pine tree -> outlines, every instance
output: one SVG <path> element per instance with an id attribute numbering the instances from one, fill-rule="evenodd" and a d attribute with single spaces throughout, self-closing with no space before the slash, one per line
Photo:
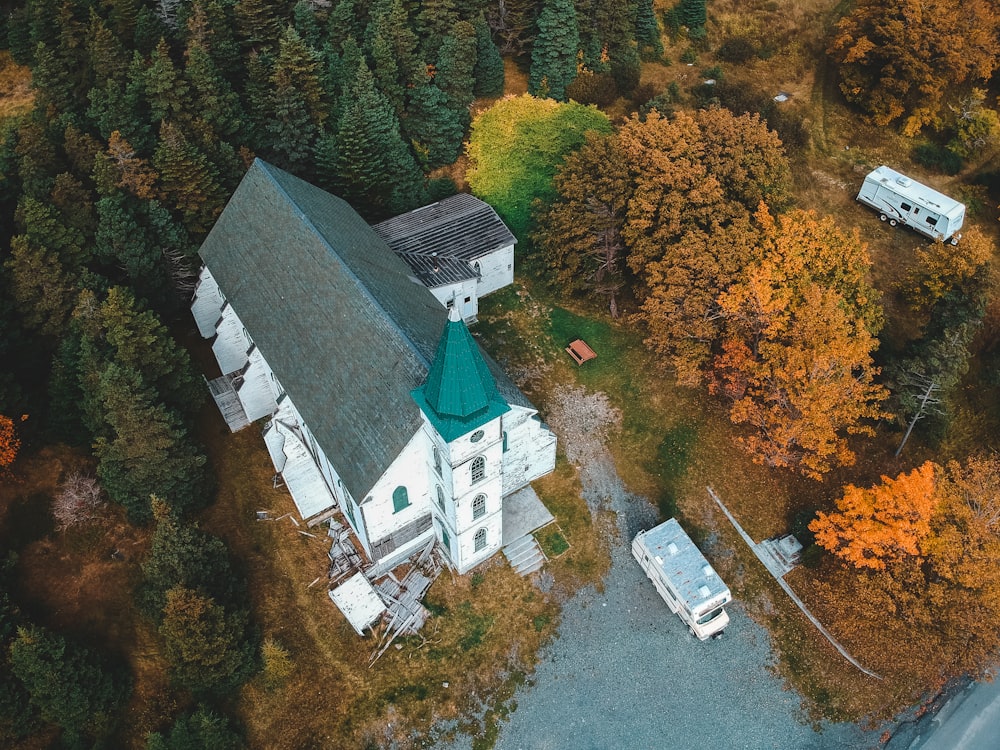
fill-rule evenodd
<path id="1" fill-rule="evenodd" d="M 542 10 L 537 22 L 538 32 L 533 45 L 529 78 L 529 91 L 538 96 L 545 96 L 565 101 L 565 88 L 575 79 L 577 71 L 577 55 L 580 45 L 575 9 L 571 0 L 545 0 Z"/>
<path id="2" fill-rule="evenodd" d="M 240 138 L 245 126 L 245 117 L 238 96 L 218 69 L 208 49 L 196 44 L 188 46 L 185 70 L 185 76 L 191 86 L 193 109 L 213 130 L 222 139 Z"/>
<path id="3" fill-rule="evenodd" d="M 307 0 L 297 0 L 293 8 L 292 17 L 292 26 L 305 43 L 314 48 L 319 47 L 322 41 L 322 31 L 316 15 L 315 5 Z"/>
<path id="4" fill-rule="evenodd" d="M 271 81 L 273 86 L 278 84 L 275 76 L 284 75 L 286 83 L 299 91 L 306 106 L 310 120 L 318 128 L 326 120 L 328 103 L 324 100 L 324 90 L 320 80 L 320 70 L 319 57 L 315 50 L 302 40 L 294 28 L 288 27 L 282 36 L 279 45 L 279 50 L 275 63 Z"/>
<path id="5" fill-rule="evenodd" d="M 99 436 L 92 447 L 98 460 L 97 475 L 110 498 L 124 507 L 133 522 L 143 523 L 151 519 L 150 496 L 160 492 L 180 514 L 204 506 L 208 499 L 209 483 L 205 456 L 199 453 L 176 416 L 160 403 L 152 390 L 143 385 L 141 376 L 134 369 L 113 363 L 106 366 L 98 378 L 96 398 L 102 408 L 108 429 L 108 437 Z"/>
<path id="6" fill-rule="evenodd" d="M 130 200 L 123 193 L 117 192 L 98 201 L 97 208 L 99 222 L 95 240 L 95 250 L 99 258 L 109 265 L 113 272 L 108 274 L 116 281 L 114 271 L 121 269 L 124 273 L 120 280 L 128 283 L 141 295 L 157 306 L 163 306 L 171 299 L 173 291 L 165 268 L 160 250 L 154 240 L 139 222 L 136 215 L 141 209 L 134 200 Z"/>
<path id="7" fill-rule="evenodd" d="M 223 208 L 227 195 L 219 181 L 218 172 L 203 152 L 194 144 L 189 141 L 180 129 L 168 122 L 161 125 L 159 142 L 154 153 L 154 165 L 160 175 L 162 188 L 171 205 L 180 212 L 186 228 L 192 233 L 200 234 L 208 231 Z"/>
<path id="8" fill-rule="evenodd" d="M 279 167 L 301 174 L 308 164 L 319 130 L 310 117 L 309 107 L 299 88 L 295 86 L 288 73 L 283 70 L 277 70 L 271 78 L 273 89 L 270 99 L 270 115 L 266 124 L 266 145 L 270 157 Z"/>
<path id="9" fill-rule="evenodd" d="M 416 27 L 420 37 L 422 52 L 426 59 L 433 60 L 438 57 L 438 51 L 441 46 L 448 38 L 456 22 L 460 20 L 456 0 L 423 0 L 416 18 Z"/>
<path id="10" fill-rule="evenodd" d="M 470 118 L 469 109 L 474 99 L 476 52 L 476 33 L 473 25 L 463 20 L 454 25 L 451 32 L 441 45 L 435 81 L 436 85 L 446 94 L 449 108 L 461 115 L 463 127 L 467 125 Z"/>
<path id="11" fill-rule="evenodd" d="M 199 748 L 210 748 L 214 750 L 243 750 L 245 743 L 239 734 L 230 724 L 226 717 L 215 713 L 202 704 L 192 713 L 178 717 L 168 731 L 152 733 L 148 736 L 146 750 L 195 750 Z"/>
<path id="12" fill-rule="evenodd" d="M 328 16 L 327 27 L 329 40 L 336 50 L 349 38 L 361 39 L 363 30 L 359 23 L 356 8 L 356 0 L 337 0 Z"/>
<path id="13" fill-rule="evenodd" d="M 283 4 L 268 0 L 237 0 L 234 10 L 236 26 L 239 40 L 244 48 L 260 50 L 271 48 L 277 44 L 285 24 L 281 17 L 283 13 Z"/>
<path id="14" fill-rule="evenodd" d="M 642 56 L 646 59 L 657 59 L 661 57 L 664 51 L 659 28 L 652 0 L 636 0 L 635 38 L 638 43 Z"/>
<path id="15" fill-rule="evenodd" d="M 496 46 L 493 42 L 489 27 L 482 13 L 475 20 L 476 40 L 476 63 L 474 71 L 475 78 L 474 95 L 480 97 L 494 97 L 502 95 L 504 88 L 505 74 L 503 60 Z"/>
<path id="16" fill-rule="evenodd" d="M 166 119 L 190 118 L 192 114 L 188 83 L 172 60 L 169 46 L 165 40 L 161 39 L 153 53 L 144 77 L 144 87 L 150 108 L 150 115 L 154 124 Z"/>
<path id="17" fill-rule="evenodd" d="M 109 80 L 123 82 L 127 71 L 129 58 L 120 40 L 93 8 L 90 12 L 90 21 L 86 38 L 87 54 L 90 68 L 93 74 L 95 86 L 102 86 Z"/>
<path id="18" fill-rule="evenodd" d="M 448 97 L 433 82 L 427 81 L 412 91 L 408 117 L 401 123 L 424 167 L 429 170 L 455 162 L 460 154 L 465 129 L 463 125 L 461 114 L 448 106 Z"/>
<path id="19" fill-rule="evenodd" d="M 413 157 L 400 136 L 398 121 L 387 98 L 375 89 L 373 76 L 363 61 L 360 66 L 338 129 L 338 171 L 342 195 L 355 209 L 368 218 L 382 217 L 408 210 L 421 204 L 425 195 L 422 175 Z"/>
<path id="20" fill-rule="evenodd" d="M 127 680 L 118 678 L 106 667 L 98 654 L 85 647 L 74 644 L 55 634 L 36 626 L 21 627 L 10 649 L 11 670 L 28 691 L 32 703 L 38 708 L 42 718 L 63 728 L 69 745 L 87 736 L 98 737 L 106 736 L 113 727 L 130 689 Z"/>

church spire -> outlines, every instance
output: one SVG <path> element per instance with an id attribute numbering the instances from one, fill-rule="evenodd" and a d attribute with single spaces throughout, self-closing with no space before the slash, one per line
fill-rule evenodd
<path id="1" fill-rule="evenodd" d="M 412 392 L 413 397 L 443 438 L 448 442 L 494 419 L 509 410 L 509 406 L 500 394 L 478 346 L 458 313 L 456 307 L 452 307 L 425 382 Z"/>

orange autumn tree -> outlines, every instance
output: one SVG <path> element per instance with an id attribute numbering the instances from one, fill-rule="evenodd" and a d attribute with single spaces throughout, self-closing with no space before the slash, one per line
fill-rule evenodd
<path id="1" fill-rule="evenodd" d="M 855 567 L 882 570 L 891 562 L 922 556 L 922 543 L 931 535 L 931 520 L 937 508 L 935 465 L 929 461 L 908 474 L 902 473 L 895 480 L 883 475 L 882 484 L 867 489 L 848 484 L 844 489 L 844 495 L 836 501 L 837 511 L 831 513 L 819 512 L 809 526 L 818 544 Z"/>
<path id="2" fill-rule="evenodd" d="M 14 463 L 20 448 L 20 441 L 16 433 L 13 421 L 0 413 L 0 472 Z"/>
<path id="3" fill-rule="evenodd" d="M 873 433 L 869 422 L 886 416 L 880 407 L 889 392 L 874 381 L 878 371 L 872 360 L 882 316 L 877 294 L 864 280 L 870 264 L 866 248 L 856 235 L 841 232 L 830 217 L 819 219 L 813 212 L 794 211 L 774 219 L 763 205 L 755 217 L 759 234 L 756 241 L 758 257 L 718 296 L 716 317 L 720 320 L 720 332 L 709 374 L 709 390 L 731 400 L 731 421 L 754 428 L 739 440 L 756 462 L 777 467 L 790 467 L 816 480 L 836 466 L 853 464 L 854 456 L 847 443 L 849 435 Z"/>

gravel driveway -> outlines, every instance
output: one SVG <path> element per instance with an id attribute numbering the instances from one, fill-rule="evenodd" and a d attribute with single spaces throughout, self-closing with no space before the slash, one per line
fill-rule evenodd
<path id="1" fill-rule="evenodd" d="M 516 694 L 517 709 L 501 730 L 497 750 L 615 750 L 620 749 L 745 750 L 858 750 L 878 746 L 878 732 L 865 732 L 852 724 L 829 725 L 816 732 L 801 713 L 799 698 L 767 669 L 773 660 L 768 633 L 748 618 L 737 601 L 728 608 L 732 621 L 721 641 L 698 642 L 666 607 L 631 556 L 627 543 L 638 530 L 656 525 L 657 512 L 649 502 L 626 491 L 605 448 L 606 436 L 620 418 L 602 394 L 589 394 L 580 388 L 565 388 L 549 406 L 549 420 L 569 458 L 579 467 L 585 496 L 592 511 L 603 507 L 616 512 L 622 540 L 612 546 L 612 565 L 602 593 L 586 588 L 564 604 L 558 638 L 543 651 L 532 681 Z M 451 748 L 469 748 L 472 741 L 462 737 Z"/>

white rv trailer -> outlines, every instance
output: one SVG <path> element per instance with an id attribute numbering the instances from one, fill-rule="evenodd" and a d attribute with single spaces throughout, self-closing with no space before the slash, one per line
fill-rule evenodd
<path id="1" fill-rule="evenodd" d="M 903 224 L 932 239 L 957 243 L 961 236 L 959 232 L 965 218 L 965 205 L 885 166 L 880 166 L 866 176 L 857 197 L 858 201 L 876 210 L 881 220 L 886 221 L 892 226 Z"/>
<path id="2" fill-rule="evenodd" d="M 669 520 L 647 531 L 638 533 L 632 544 L 632 553 L 670 609 L 687 625 L 691 634 L 703 641 L 711 637 L 719 637 L 730 620 L 723 606 L 732 599 L 730 591 L 675 518 Z"/>

